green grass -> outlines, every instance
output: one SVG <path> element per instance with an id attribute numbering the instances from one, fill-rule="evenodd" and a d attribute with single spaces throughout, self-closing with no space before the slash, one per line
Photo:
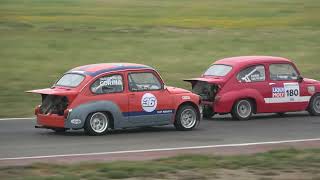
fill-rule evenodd
<path id="1" fill-rule="evenodd" d="M 227 179 L 232 174 L 236 175 L 237 179 L 266 179 L 272 177 L 272 179 L 291 179 L 292 176 L 299 179 L 320 179 L 320 149 L 308 150 L 301 150 L 289 149 L 287 150 L 278 150 L 252 155 L 224 156 L 192 155 L 187 155 L 150 161 L 126 161 L 103 163 L 88 163 L 64 165 L 52 164 L 44 164 L 40 163 L 27 166 L 0 167 L 0 176 L 3 179 L 34 179 L 38 180 L 51 179 L 122 179 L 130 178 L 143 179 L 143 178 L 152 179 L 211 179 L 215 176 L 218 179 Z"/>
<path id="2" fill-rule="evenodd" d="M 320 4 L 318 0 L 242 0 L 236 1 L 210 0 L 91 0 L 0 0 L 0 117 L 15 117 L 32 116 L 33 108 L 40 100 L 38 96 L 24 94 L 26 90 L 49 87 L 62 73 L 76 66 L 93 63 L 110 62 L 133 62 L 147 64 L 152 66 L 159 70 L 167 84 L 186 88 L 190 87 L 181 79 L 199 76 L 214 60 L 225 57 L 243 55 L 266 55 L 283 56 L 293 59 L 299 66 L 304 76 L 312 78 L 320 79 L 319 63 L 320 49 L 320 18 L 319 14 Z"/>

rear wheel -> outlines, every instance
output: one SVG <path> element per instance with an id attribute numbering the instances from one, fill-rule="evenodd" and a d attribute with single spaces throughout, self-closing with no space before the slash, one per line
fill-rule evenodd
<path id="1" fill-rule="evenodd" d="M 310 103 L 308 109 L 308 111 L 311 115 L 316 116 L 320 116 L 320 94 L 317 94 L 315 95 L 311 98 Z"/>
<path id="2" fill-rule="evenodd" d="M 88 117 L 85 123 L 84 128 L 86 134 L 94 136 L 101 135 L 103 135 L 107 133 L 109 126 L 110 119 L 108 115 L 106 113 L 102 112 L 95 112 L 88 116 Z"/>
<path id="3" fill-rule="evenodd" d="M 177 112 L 174 125 L 177 130 L 188 131 L 186 130 L 191 130 L 196 126 L 200 116 L 198 112 L 193 106 L 189 105 L 185 105 L 181 107 L 180 107 L 178 111 Z"/>
<path id="4" fill-rule="evenodd" d="M 244 99 L 237 101 L 233 107 L 231 114 L 233 118 L 233 119 L 240 120 L 249 120 L 251 117 L 253 113 L 253 108 L 254 110 L 253 103 L 248 99 Z"/>

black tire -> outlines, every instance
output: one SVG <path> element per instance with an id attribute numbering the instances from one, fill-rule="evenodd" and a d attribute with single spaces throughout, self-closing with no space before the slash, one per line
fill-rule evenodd
<path id="1" fill-rule="evenodd" d="M 111 119 L 108 114 L 107 114 L 103 112 L 97 112 L 90 114 L 87 118 L 84 127 L 84 129 L 85 133 L 91 136 L 97 136 L 106 134 L 110 125 L 111 121 L 110 121 Z"/>
<path id="2" fill-rule="evenodd" d="M 212 118 L 215 114 L 213 111 L 211 106 L 203 106 L 203 117 L 207 119 L 208 119 Z"/>
<path id="3" fill-rule="evenodd" d="M 314 95 L 311 99 L 309 104 L 308 111 L 310 114 L 310 115 L 315 116 L 320 116 L 320 94 L 315 94 L 317 95 Z"/>
<path id="4" fill-rule="evenodd" d="M 193 130 L 191 129 L 195 128 L 198 123 L 200 119 L 200 116 L 199 111 L 196 110 L 193 106 L 189 105 L 183 105 L 183 106 L 179 108 L 176 114 L 174 125 L 177 130 L 184 131 Z"/>
<path id="5" fill-rule="evenodd" d="M 254 108 L 254 106 L 251 100 L 247 99 L 244 99 L 237 101 L 234 105 L 232 109 L 231 116 L 232 114 L 233 119 L 238 120 L 249 120 L 252 116 Z"/>

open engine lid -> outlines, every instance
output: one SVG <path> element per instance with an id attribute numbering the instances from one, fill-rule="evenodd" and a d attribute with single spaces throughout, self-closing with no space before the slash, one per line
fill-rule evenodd
<path id="1" fill-rule="evenodd" d="M 188 79 L 182 80 L 188 82 L 189 82 L 193 84 L 197 83 L 198 82 L 206 82 L 210 84 L 216 84 L 220 85 L 224 83 L 225 80 L 221 78 L 191 78 L 193 79 Z"/>
<path id="2" fill-rule="evenodd" d="M 77 91 L 66 88 L 47 88 L 45 89 L 41 89 L 26 91 L 26 93 L 27 93 L 44 94 L 49 95 L 66 96 L 79 94 L 78 93 Z"/>

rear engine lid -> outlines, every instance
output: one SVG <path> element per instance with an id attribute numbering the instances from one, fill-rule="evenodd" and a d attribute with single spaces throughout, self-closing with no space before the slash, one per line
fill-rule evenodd
<path id="1" fill-rule="evenodd" d="M 200 96 L 202 101 L 206 101 L 213 102 L 219 90 L 220 90 L 224 83 L 224 80 L 219 78 L 195 78 L 191 79 L 183 80 L 192 84 L 192 92 L 199 95 Z"/>
<path id="2" fill-rule="evenodd" d="M 40 94 L 42 97 L 42 102 L 39 108 L 39 113 L 44 115 L 48 115 L 55 114 L 60 116 L 64 115 L 64 112 L 79 93 L 78 91 L 69 88 L 61 87 L 53 87 L 55 88 L 51 88 L 32 90 L 26 92 L 29 93 Z"/>
<path id="3" fill-rule="evenodd" d="M 53 88 L 49 88 L 41 89 L 26 91 L 27 93 L 44 94 L 48 95 L 65 96 L 74 96 L 78 94 L 78 91 L 70 89 L 70 88 L 59 87 L 55 87 Z"/>
<path id="4" fill-rule="evenodd" d="M 222 86 L 225 82 L 225 79 L 217 77 L 214 77 L 210 78 L 198 78 L 186 79 L 183 81 L 188 82 L 189 82 L 194 86 L 196 83 L 201 82 L 205 82 L 209 84 L 214 84 Z"/>

